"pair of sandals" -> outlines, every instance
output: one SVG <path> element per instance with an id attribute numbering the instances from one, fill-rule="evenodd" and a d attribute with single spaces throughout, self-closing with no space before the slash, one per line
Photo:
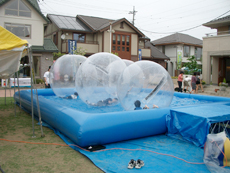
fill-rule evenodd
<path id="1" fill-rule="evenodd" d="M 133 159 L 131 159 L 128 165 L 128 169 L 133 169 L 135 167 L 137 169 L 139 169 L 144 166 L 144 162 L 143 161 L 139 159 L 136 161 Z"/>

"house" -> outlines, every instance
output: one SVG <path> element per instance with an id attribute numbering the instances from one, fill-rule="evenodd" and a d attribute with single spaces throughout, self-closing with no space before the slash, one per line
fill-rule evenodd
<path id="1" fill-rule="evenodd" d="M 145 44 L 145 47 L 151 49 L 151 58 L 141 58 L 144 60 L 150 60 L 155 62 L 161 65 L 166 69 L 167 67 L 167 61 L 168 61 L 171 59 L 168 57 L 159 50 L 149 41 L 148 40 Z"/>
<path id="2" fill-rule="evenodd" d="M 196 38 L 188 35 L 180 33 L 176 33 L 171 35 L 155 40 L 151 42 L 157 48 L 168 57 L 170 58 L 170 61 L 167 61 L 167 69 L 170 75 L 173 76 L 177 76 L 178 74 L 178 70 L 180 70 L 183 65 L 183 63 L 188 62 L 190 62 L 186 59 L 194 55 L 196 58 L 198 64 L 201 65 L 202 55 L 202 40 Z"/>
<path id="3" fill-rule="evenodd" d="M 203 73 L 203 80 L 208 84 L 212 83 L 213 84 L 218 84 L 223 81 L 225 77 L 227 83 L 230 83 L 230 15 L 228 15 L 228 16 L 217 19 L 203 24 L 203 26 L 209 27 L 213 29 L 217 29 L 217 33 L 207 34 L 206 33 L 206 37 L 203 37 L 203 61 L 202 59 L 203 65 L 202 69 Z"/>
<path id="4" fill-rule="evenodd" d="M 80 48 L 84 49 L 87 57 L 95 53 L 102 52 L 107 52 L 118 53 L 118 56 L 124 59 L 135 61 L 139 60 L 139 53 L 141 51 L 142 59 L 151 57 L 151 49 L 145 47 L 145 43 L 148 38 L 139 30 L 126 19 L 124 18 L 116 20 L 112 20 L 103 18 L 89 16 L 77 15 L 76 17 L 59 15 L 52 14 L 48 14 L 47 18 L 51 21 L 45 29 L 45 38 L 51 38 L 56 45 L 61 53 L 70 53 L 72 49 L 71 47 L 73 43 L 75 49 Z"/>
<path id="5" fill-rule="evenodd" d="M 44 26 L 48 24 L 48 19 L 42 14 L 38 4 L 36 0 L 0 0 L 0 25 L 8 30 L 17 36 L 23 39 L 28 41 L 28 42 L 32 47 L 32 54 L 35 67 L 35 76 L 38 78 L 43 78 L 44 71 L 47 71 L 49 65 L 52 65 L 53 61 L 53 57 L 52 52 L 58 52 L 57 48 L 51 39 L 44 39 Z M 25 76 L 30 76 L 30 69 L 27 65 L 23 70 L 20 71 L 22 76 L 27 77 Z M 21 64 L 29 64 L 29 59 L 27 55 L 21 59 Z"/>

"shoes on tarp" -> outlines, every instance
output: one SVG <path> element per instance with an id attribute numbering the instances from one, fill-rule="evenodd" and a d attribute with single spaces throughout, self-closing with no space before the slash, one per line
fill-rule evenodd
<path id="1" fill-rule="evenodd" d="M 144 166 L 144 162 L 142 160 L 138 159 L 136 162 L 135 168 L 138 169 L 139 169 Z"/>
<path id="2" fill-rule="evenodd" d="M 136 165 L 136 161 L 133 159 L 132 158 L 128 164 L 128 168 L 130 169 L 133 169 Z"/>

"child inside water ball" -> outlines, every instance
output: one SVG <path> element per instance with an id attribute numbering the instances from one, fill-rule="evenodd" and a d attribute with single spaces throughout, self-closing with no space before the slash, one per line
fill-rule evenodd
<path id="1" fill-rule="evenodd" d="M 105 100 L 101 100 L 96 103 L 91 103 L 87 101 L 89 100 L 86 100 L 86 102 L 88 105 L 95 106 L 107 106 L 112 105 L 112 104 L 117 102 L 119 100 L 117 98 L 111 99 L 113 98 L 108 98 Z"/>
<path id="2" fill-rule="evenodd" d="M 137 99 L 134 103 L 135 107 L 134 110 L 141 110 L 142 109 L 141 106 L 141 102 L 138 100 Z M 144 109 L 148 109 L 150 108 L 146 105 L 142 108 Z M 158 108 L 158 106 L 157 105 L 153 105 L 153 108 Z"/>

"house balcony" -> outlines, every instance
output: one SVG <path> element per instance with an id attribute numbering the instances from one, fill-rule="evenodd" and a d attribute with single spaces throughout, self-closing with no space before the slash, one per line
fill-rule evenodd
<path id="1" fill-rule="evenodd" d="M 203 37 L 203 51 L 212 52 L 212 55 L 219 55 L 223 56 L 225 55 L 229 55 L 230 51 L 230 31 L 223 31 L 225 32 L 220 32 L 208 34 L 206 34 L 206 37 Z"/>
<path id="2" fill-rule="evenodd" d="M 142 47 L 138 47 L 141 49 L 142 53 L 142 57 L 151 58 L 151 49 Z"/>
<path id="3" fill-rule="evenodd" d="M 85 50 L 87 54 L 91 54 L 98 53 L 99 51 L 99 43 L 96 41 L 89 41 L 83 42 L 77 41 L 77 48 L 81 48 L 80 47 Z M 62 42 L 62 53 L 68 53 L 68 40 L 66 40 Z"/>

